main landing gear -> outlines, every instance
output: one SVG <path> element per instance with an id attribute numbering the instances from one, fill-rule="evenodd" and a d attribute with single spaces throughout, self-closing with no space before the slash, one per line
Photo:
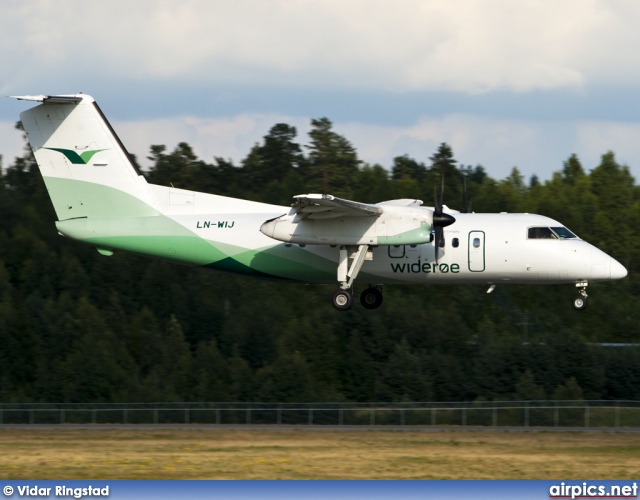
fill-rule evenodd
<path id="1" fill-rule="evenodd" d="M 572 300 L 572 305 L 576 310 L 580 311 L 586 309 L 588 302 L 588 296 L 586 292 L 586 287 L 588 286 L 588 282 L 580 282 L 576 283 L 576 287 L 580 287 L 579 293 Z"/>
<path id="2" fill-rule="evenodd" d="M 340 289 L 333 294 L 333 307 L 338 310 L 343 311 L 349 310 L 353 304 L 353 298 L 352 291 L 349 289 L 346 290 Z"/>
<path id="3" fill-rule="evenodd" d="M 379 308 L 383 301 L 383 297 L 382 292 L 379 287 L 370 286 L 361 293 L 360 297 L 360 301 L 363 306 L 367 309 L 374 309 Z"/>
<path id="4" fill-rule="evenodd" d="M 365 260 L 372 260 L 372 253 L 369 245 L 360 245 L 351 257 L 353 259 L 351 265 L 349 265 L 349 249 L 344 246 L 340 246 L 340 254 L 338 268 L 338 281 L 340 285 L 340 289 L 334 293 L 332 301 L 333 307 L 338 310 L 343 311 L 349 310 L 353 304 L 353 284 Z M 381 305 L 383 298 L 382 293 L 379 287 L 371 286 L 362 292 L 360 299 L 361 304 L 368 309 L 375 309 Z"/>
<path id="5" fill-rule="evenodd" d="M 383 301 L 383 295 L 381 290 L 378 287 L 370 286 L 361 292 L 360 299 L 360 303 L 367 309 L 371 310 L 380 307 Z M 338 310 L 343 311 L 349 310 L 352 306 L 354 301 L 353 294 L 351 289 L 344 290 L 340 289 L 334 293 L 332 301 L 333 307 Z"/>

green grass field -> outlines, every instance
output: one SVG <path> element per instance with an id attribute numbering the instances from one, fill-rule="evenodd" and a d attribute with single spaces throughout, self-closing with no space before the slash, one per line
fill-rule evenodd
<path id="1" fill-rule="evenodd" d="M 447 430 L 442 432 L 293 430 L 163 429 L 154 430 L 52 429 L 0 429 L 0 478 L 5 479 L 564 479 L 636 479 L 640 468 L 640 433 L 602 432 L 527 432 Z"/>

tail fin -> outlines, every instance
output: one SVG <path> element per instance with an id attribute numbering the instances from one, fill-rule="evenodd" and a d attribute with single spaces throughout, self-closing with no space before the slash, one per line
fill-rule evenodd
<path id="1" fill-rule="evenodd" d="M 43 103 L 20 114 L 21 119 L 59 220 L 100 217 L 143 216 L 157 215 L 145 178 L 137 171 L 126 150 L 92 97 L 83 94 L 63 96 L 24 96 L 15 98 Z"/>

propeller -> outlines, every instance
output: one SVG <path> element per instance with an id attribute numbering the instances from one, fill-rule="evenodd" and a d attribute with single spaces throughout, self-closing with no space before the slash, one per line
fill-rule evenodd
<path id="1" fill-rule="evenodd" d="M 444 174 L 442 177 L 442 183 L 439 198 L 437 192 L 434 193 L 435 200 L 432 227 L 433 225 L 435 236 L 434 240 L 436 264 L 438 263 L 438 249 L 444 246 L 443 228 L 448 226 L 454 223 L 457 220 L 452 216 L 443 212 L 444 179 Z"/>
<path id="2" fill-rule="evenodd" d="M 466 184 L 467 173 L 463 174 L 463 186 L 462 201 L 462 205 L 460 211 L 460 213 L 470 213 L 471 211 L 471 205 L 472 205 L 470 201 L 468 203 L 467 198 L 467 182 Z"/>
<path id="3" fill-rule="evenodd" d="M 463 187 L 462 200 L 462 204 L 460 212 L 463 213 L 468 213 L 467 196 L 467 194 L 466 175 L 463 175 Z"/>

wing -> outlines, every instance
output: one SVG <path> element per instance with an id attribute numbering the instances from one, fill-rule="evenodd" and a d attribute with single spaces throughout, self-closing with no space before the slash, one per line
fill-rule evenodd
<path id="1" fill-rule="evenodd" d="M 423 200 L 414 199 L 397 199 L 393 200 L 390 200 L 377 203 L 380 205 L 404 206 L 420 206 L 423 204 Z"/>
<path id="2" fill-rule="evenodd" d="M 264 222 L 260 229 L 262 233 L 274 239 L 290 243 L 319 245 L 400 245 L 404 244 L 415 245 L 429 242 L 433 210 L 420 207 L 421 201 L 407 199 L 371 204 L 367 204 L 339 198 L 325 194 L 307 194 L 295 196 L 290 213 Z"/>
<path id="3" fill-rule="evenodd" d="M 292 204 L 294 212 L 305 219 L 327 219 L 345 216 L 350 217 L 365 217 L 378 216 L 383 213 L 383 208 L 377 205 L 366 204 L 339 198 L 325 194 L 307 194 L 294 196 L 296 202 Z"/>

